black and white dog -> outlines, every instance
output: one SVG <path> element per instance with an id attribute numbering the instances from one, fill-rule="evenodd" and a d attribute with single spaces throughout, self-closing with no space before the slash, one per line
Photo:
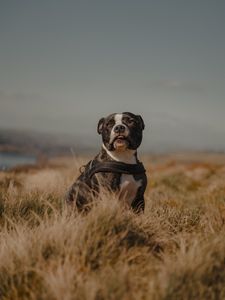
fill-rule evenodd
<path id="1" fill-rule="evenodd" d="M 66 202 L 75 206 L 80 211 L 85 211 L 89 209 L 89 204 L 92 200 L 99 192 L 101 186 L 119 194 L 119 198 L 126 206 L 130 207 L 136 212 L 143 211 L 145 206 L 144 195 L 147 183 L 147 179 L 143 165 L 138 159 L 137 154 L 137 149 L 140 145 L 142 141 L 142 132 L 145 126 L 142 117 L 128 112 L 120 114 L 114 113 L 105 118 L 100 118 L 97 129 L 98 133 L 102 135 L 102 148 L 98 155 L 86 165 L 80 175 L 67 193 Z"/>

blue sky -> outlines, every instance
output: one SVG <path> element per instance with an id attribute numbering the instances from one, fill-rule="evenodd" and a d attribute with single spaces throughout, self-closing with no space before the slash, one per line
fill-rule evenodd
<path id="1" fill-rule="evenodd" d="M 99 118 L 112 112 L 131 111 L 142 115 L 146 124 L 144 144 L 145 149 L 175 149 L 181 147 L 189 149 L 225 149 L 225 33 L 225 2 L 221 0 L 211 1 L 207 0 L 185 1 L 181 0 L 135 1 L 131 0 L 97 1 L 62 1 L 54 0 L 0 1 L 0 128 L 8 128 L 27 129 L 60 134 L 68 134 L 89 140 L 95 144 L 96 125 Z"/>

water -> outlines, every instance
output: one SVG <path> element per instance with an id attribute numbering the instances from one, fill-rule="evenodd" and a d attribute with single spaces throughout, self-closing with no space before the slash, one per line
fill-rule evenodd
<path id="1" fill-rule="evenodd" d="M 31 155 L 22 154 L 18 153 L 1 153 L 0 151 L 0 170 L 4 170 L 20 165 L 35 164 L 36 162 L 36 157 Z"/>

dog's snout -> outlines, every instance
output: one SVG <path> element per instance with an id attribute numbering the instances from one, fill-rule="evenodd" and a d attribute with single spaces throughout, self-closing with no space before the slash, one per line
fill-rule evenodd
<path id="1" fill-rule="evenodd" d="M 117 125 L 116 127 L 115 125 L 114 132 L 117 133 L 124 133 L 126 128 L 124 125 Z"/>

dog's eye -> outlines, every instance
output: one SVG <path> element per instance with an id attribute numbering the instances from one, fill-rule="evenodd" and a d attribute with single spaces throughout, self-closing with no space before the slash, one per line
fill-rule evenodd
<path id="1" fill-rule="evenodd" d="M 106 124 L 107 127 L 113 127 L 114 123 L 114 121 L 113 120 L 109 120 Z"/>
<path id="2" fill-rule="evenodd" d="M 133 125 L 137 123 L 136 122 L 134 119 L 128 119 L 128 123 L 129 125 Z"/>

